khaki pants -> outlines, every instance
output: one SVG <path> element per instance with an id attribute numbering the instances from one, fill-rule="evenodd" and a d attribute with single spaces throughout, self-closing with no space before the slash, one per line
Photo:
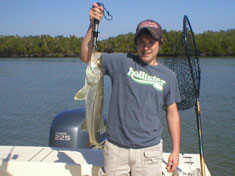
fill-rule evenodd
<path id="1" fill-rule="evenodd" d="M 162 176 L 162 142 L 158 145 L 146 148 L 136 149 L 130 149 L 117 146 L 107 141 L 106 141 L 104 149 L 104 165 L 105 175 L 108 176 L 130 176 L 128 175 L 135 176 Z"/>

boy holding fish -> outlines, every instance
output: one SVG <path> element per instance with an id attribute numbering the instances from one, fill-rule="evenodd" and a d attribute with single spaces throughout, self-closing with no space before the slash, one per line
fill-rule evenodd
<path id="1" fill-rule="evenodd" d="M 102 74 L 110 76 L 112 83 L 112 91 L 109 108 L 109 112 L 107 124 L 107 140 L 104 147 L 104 168 L 106 176 L 123 175 L 131 175 L 135 176 L 139 175 L 150 176 L 152 175 L 157 176 L 162 175 L 162 150 L 161 133 L 162 129 L 160 119 L 162 106 L 166 105 L 166 116 L 168 124 L 169 132 L 171 136 L 172 144 L 172 152 L 169 157 L 167 168 L 168 172 L 175 171 L 179 163 L 180 141 L 180 119 L 176 103 L 180 101 L 179 90 L 175 73 L 158 62 L 157 57 L 160 47 L 163 43 L 162 32 L 161 26 L 156 22 L 152 20 L 146 20 L 139 23 L 136 30 L 135 39 L 138 55 L 134 55 L 121 53 L 111 53 L 113 54 L 102 53 Z M 87 63 L 89 62 L 92 54 L 92 45 L 94 25 L 94 20 L 101 20 L 103 16 L 103 8 L 95 2 L 89 12 L 90 21 L 90 25 L 82 43 L 80 56 L 81 60 Z"/>

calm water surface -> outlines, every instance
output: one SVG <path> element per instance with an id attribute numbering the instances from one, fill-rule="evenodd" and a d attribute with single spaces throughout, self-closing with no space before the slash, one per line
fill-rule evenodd
<path id="1" fill-rule="evenodd" d="M 66 109 L 71 108 L 84 107 L 84 102 L 72 100 L 75 94 L 84 84 L 84 76 L 86 64 L 82 63 L 76 58 L 55 59 L 51 58 L 15 59 L 6 59 L 2 58 L 0 61 L 0 84 L 1 88 L 0 95 L 0 145 L 48 146 L 49 131 L 52 120 L 56 114 Z M 204 58 L 200 60 L 202 73 L 200 95 L 204 147 L 205 159 L 212 175 L 225 176 L 234 175 L 235 171 L 235 152 L 233 148 L 235 141 L 234 135 L 235 131 L 235 58 L 218 58 L 214 59 L 208 58 Z M 194 109 L 192 109 L 180 112 L 181 117 L 182 139 L 181 152 L 186 153 L 198 153 L 198 143 L 196 119 Z M 162 119 L 163 127 L 164 150 L 170 152 L 170 141 L 164 116 Z M 106 76 L 105 81 L 105 96 L 104 115 L 107 116 L 107 112 L 110 93 L 110 80 Z"/>

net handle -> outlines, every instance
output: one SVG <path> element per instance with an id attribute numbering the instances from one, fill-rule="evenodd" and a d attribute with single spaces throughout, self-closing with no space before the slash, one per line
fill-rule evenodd
<path id="1" fill-rule="evenodd" d="M 189 66 L 190 67 L 191 77 L 193 81 L 194 91 L 196 97 L 195 108 L 196 115 L 197 119 L 198 135 L 199 148 L 200 154 L 201 173 L 202 176 L 205 176 L 205 167 L 204 152 L 203 148 L 202 131 L 200 111 L 199 92 L 200 83 L 199 85 L 198 83 L 198 87 L 197 89 L 192 66 L 192 65 L 190 57 L 188 50 L 189 50 L 188 46 L 188 42 L 187 38 L 188 36 L 187 29 L 187 23 L 189 27 L 192 35 L 195 55 L 198 62 L 198 60 L 197 49 L 193 31 L 191 25 L 187 16 L 185 14 L 183 21 L 183 36 L 185 44 L 185 51 L 187 55 Z M 198 71 L 200 71 L 199 68 L 199 64 L 197 64 L 198 68 Z M 199 79 L 199 84 L 200 82 L 200 78 Z M 200 76 L 200 74 L 198 75 Z"/>

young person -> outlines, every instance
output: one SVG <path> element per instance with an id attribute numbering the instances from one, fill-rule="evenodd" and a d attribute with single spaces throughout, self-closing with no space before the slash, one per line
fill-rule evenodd
<path id="1" fill-rule="evenodd" d="M 104 169 L 107 176 L 131 175 L 136 176 L 158 176 L 162 175 L 162 154 L 161 133 L 162 129 L 160 119 L 162 106 L 166 105 L 166 114 L 169 132 L 171 136 L 172 144 L 172 152 L 169 157 L 167 168 L 168 172 L 172 172 L 176 170 L 179 162 L 180 142 L 180 119 L 177 107 L 176 102 L 180 101 L 179 92 L 175 73 L 158 62 L 157 55 L 163 42 L 161 26 L 156 22 L 152 20 L 146 20 L 139 23 L 136 30 L 135 39 L 138 55 L 136 56 L 130 54 L 116 53 L 110 54 L 102 53 L 102 68 L 103 74 L 110 76 L 112 83 L 112 91 L 109 108 L 109 112 L 107 126 L 107 140 L 104 149 Z M 103 8 L 95 3 L 93 5 L 89 12 L 90 21 L 90 25 L 82 43 L 80 56 L 81 60 L 88 63 L 91 56 L 94 25 L 94 19 L 101 20 L 103 16 Z"/>

